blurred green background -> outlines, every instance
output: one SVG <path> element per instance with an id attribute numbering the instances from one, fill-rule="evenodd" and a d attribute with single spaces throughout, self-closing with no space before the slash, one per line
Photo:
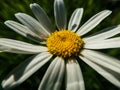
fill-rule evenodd
<path id="1" fill-rule="evenodd" d="M 9 20 L 13 20 L 17 21 L 17 20 L 14 16 L 15 13 L 19 12 L 23 12 L 28 14 L 34 17 L 29 7 L 29 4 L 32 3 L 37 3 L 45 10 L 52 21 L 52 22 L 55 27 L 53 7 L 54 0 L 0 0 L 0 37 L 15 39 L 32 43 L 35 43 L 21 36 L 10 29 L 4 25 L 4 21 Z M 81 24 L 79 25 L 81 25 L 86 21 L 92 16 L 97 13 L 105 9 L 108 9 L 113 11 L 114 12 L 101 23 L 91 32 L 89 34 L 93 33 L 107 27 L 117 25 L 120 23 L 120 0 L 64 0 L 65 2 L 67 13 L 68 19 L 69 21 L 70 16 L 74 10 L 75 9 L 81 7 L 85 8 L 84 9 L 84 12 Z M 83 74 L 84 77 L 86 90 L 120 90 L 115 86 L 110 83 L 105 79 L 88 66 L 84 63 L 81 60 L 80 63 Z M 0 83 L 7 74 L 14 68 L 31 55 L 14 54 L 10 53 L 0 53 Z M 37 90 L 37 89 L 42 78 L 49 64 L 50 63 L 47 63 L 33 75 L 23 83 L 19 86 L 12 90 Z M 120 49 L 112 49 L 110 50 L 101 50 L 101 52 L 103 52 L 119 59 L 120 59 Z M 2 90 L 2 88 L 0 85 L 0 90 Z M 63 90 L 64 90 L 64 84 L 62 89 Z"/>

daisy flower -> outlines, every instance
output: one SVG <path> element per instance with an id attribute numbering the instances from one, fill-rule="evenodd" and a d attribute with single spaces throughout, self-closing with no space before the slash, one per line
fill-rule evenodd
<path id="1" fill-rule="evenodd" d="M 47 15 L 39 5 L 35 3 L 34 4 L 30 4 L 30 7 L 37 20 L 28 15 L 24 13 L 19 13 L 15 14 L 15 16 L 21 23 L 21 24 L 17 22 L 10 20 L 6 21 L 5 24 L 16 32 L 27 38 L 39 43 L 39 45 L 31 44 L 25 42 L 9 39 L 4 38 L 0 38 L 0 51 L 3 52 L 19 53 L 24 54 L 36 54 L 23 62 L 12 71 L 9 74 L 2 82 L 2 86 L 5 90 L 6 89 L 12 88 L 22 83 L 46 63 L 51 60 L 51 63 L 48 68 L 39 86 L 38 90 L 60 90 L 61 85 L 64 77 L 65 75 L 65 86 L 66 90 L 85 90 L 84 82 L 82 74 L 78 60 L 81 60 L 86 63 L 96 71 L 110 82 L 118 87 L 120 87 L 120 61 L 97 51 L 96 50 L 102 49 L 119 48 L 120 46 L 120 37 L 112 37 L 120 33 L 120 27 L 119 25 L 107 28 L 96 33 L 92 35 L 85 37 L 84 35 L 91 31 L 94 27 L 95 27 L 104 19 L 109 15 L 111 14 L 111 10 L 104 10 L 98 13 L 91 18 L 84 24 L 79 28 L 79 26 L 83 13 L 83 8 L 77 8 L 72 14 L 68 24 L 68 28 L 66 28 L 67 26 L 67 21 L 65 8 L 63 0 L 55 0 L 54 3 L 54 12 L 55 20 L 58 30 L 55 30 L 52 26 L 51 22 L 48 17 Z"/>

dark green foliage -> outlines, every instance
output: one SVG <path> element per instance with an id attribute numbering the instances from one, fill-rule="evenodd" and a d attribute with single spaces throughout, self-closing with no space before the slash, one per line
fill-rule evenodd
<path id="1" fill-rule="evenodd" d="M 2 37 L 20 40 L 29 42 L 33 43 L 35 43 L 21 36 L 10 29 L 4 25 L 4 21 L 9 20 L 13 20 L 17 21 L 15 17 L 14 16 L 15 13 L 19 12 L 23 12 L 31 15 L 34 17 L 31 10 L 30 11 L 29 4 L 32 3 L 37 3 L 45 10 L 52 21 L 52 22 L 55 27 L 53 7 L 54 0 L 0 0 L 0 38 Z M 64 0 L 65 2 L 67 13 L 68 19 L 69 21 L 70 16 L 75 9 L 81 7 L 85 8 L 84 9 L 84 14 L 80 26 L 85 22 L 92 16 L 97 13 L 105 9 L 109 9 L 113 11 L 113 13 L 106 19 L 100 24 L 92 31 L 89 34 L 100 30 L 106 27 L 107 27 L 120 24 L 120 1 L 114 0 Z M 83 76 L 84 76 L 86 90 L 120 90 L 105 79 L 88 66 L 84 63 L 81 60 L 80 62 L 81 68 L 83 72 Z M 31 55 L 12 54 L 10 53 L 0 53 L 0 83 L 7 74 L 19 64 Z M 12 90 L 37 90 L 37 89 L 42 78 L 49 64 L 50 63 L 47 63 L 38 71 L 27 80 L 19 86 Z M 100 50 L 103 52 L 119 59 L 120 59 L 120 49 L 113 49 L 109 50 Z M 2 88 L 0 85 L 0 90 L 2 90 Z"/>

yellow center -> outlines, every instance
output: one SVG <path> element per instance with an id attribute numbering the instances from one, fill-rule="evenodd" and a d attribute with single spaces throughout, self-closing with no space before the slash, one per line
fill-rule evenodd
<path id="1" fill-rule="evenodd" d="M 47 41 L 47 45 L 49 52 L 55 55 L 60 56 L 64 58 L 68 58 L 69 57 L 78 55 L 83 46 L 83 41 L 82 40 L 78 35 L 71 31 L 67 30 L 60 30 L 62 31 L 57 31 L 53 33 L 48 37 Z"/>

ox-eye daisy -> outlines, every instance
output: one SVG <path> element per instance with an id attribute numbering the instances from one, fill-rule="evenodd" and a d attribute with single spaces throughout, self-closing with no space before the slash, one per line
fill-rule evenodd
<path id="1" fill-rule="evenodd" d="M 56 24 L 59 30 L 55 30 L 52 26 L 50 21 L 48 17 L 41 7 L 37 4 L 36 3 L 32 4 L 30 4 L 30 7 L 37 20 L 28 15 L 23 13 L 19 13 L 15 14 L 16 17 L 22 24 L 9 20 L 5 22 L 6 25 L 18 33 L 24 36 L 25 37 L 42 44 L 38 45 L 35 45 L 27 43 L 20 41 L 3 38 L 0 38 L 0 50 L 4 52 L 8 52 L 26 54 L 35 54 L 37 55 L 26 60 L 22 63 L 16 68 L 3 80 L 2 85 L 3 88 L 8 89 L 16 86 L 22 83 L 40 68 L 47 62 L 51 59 L 52 61 L 41 82 L 39 88 L 39 90 L 60 90 L 61 84 L 63 80 L 65 74 L 66 90 L 85 90 L 83 76 L 77 59 L 82 60 L 95 70 L 105 78 L 113 84 L 119 87 L 120 87 L 120 61 L 116 59 L 110 57 L 106 55 L 96 51 L 94 50 L 100 49 L 119 48 L 120 46 L 120 37 L 112 37 L 115 35 L 119 33 L 120 33 L 120 25 L 104 29 L 103 31 L 98 32 L 95 34 L 88 37 L 84 37 L 84 35 L 88 33 L 90 31 L 96 26 L 105 18 L 112 13 L 111 12 L 110 10 L 105 10 L 98 13 L 91 18 L 83 25 L 79 28 L 78 27 L 81 20 L 81 18 L 83 14 L 83 8 L 77 8 L 73 13 L 70 19 L 68 24 L 68 28 L 66 28 L 67 24 L 67 20 L 66 15 L 65 8 L 63 0 L 55 0 L 54 3 L 54 13 Z"/>

